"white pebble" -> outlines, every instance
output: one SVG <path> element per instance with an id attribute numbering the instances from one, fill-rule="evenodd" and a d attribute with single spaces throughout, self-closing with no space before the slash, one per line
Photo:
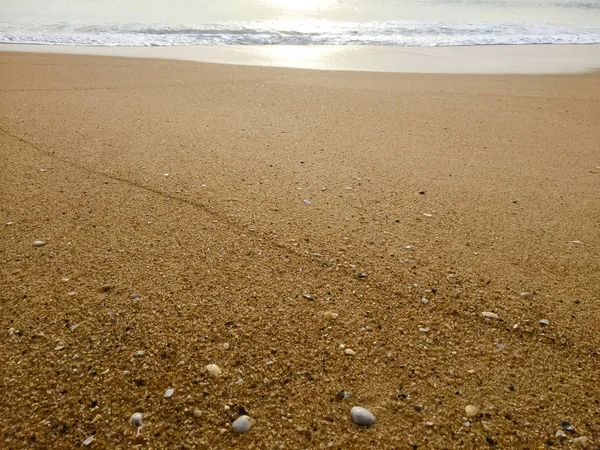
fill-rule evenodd
<path id="1" fill-rule="evenodd" d="M 32 245 L 35 247 L 40 247 L 45 245 L 48 244 L 44 241 L 39 240 L 35 240 Z"/>
<path id="2" fill-rule="evenodd" d="M 465 408 L 466 416 L 469 417 L 474 417 L 480 414 L 478 408 L 472 405 L 467 405 Z"/>
<path id="3" fill-rule="evenodd" d="M 222 346 L 224 350 L 228 350 L 230 348 L 230 344 L 228 343 L 223 343 Z"/>
<path id="4" fill-rule="evenodd" d="M 540 325 L 546 326 L 550 324 L 549 320 L 545 319 L 541 319 L 543 320 L 540 320 Z"/>
<path id="5" fill-rule="evenodd" d="M 245 433 L 249 431 L 252 425 L 250 419 L 247 415 L 242 415 L 237 419 L 233 422 L 232 426 L 235 431 L 239 433 Z"/>
<path id="6" fill-rule="evenodd" d="M 562 430 L 558 430 L 555 435 L 556 438 L 567 438 L 567 437 L 566 433 Z"/>
<path id="7" fill-rule="evenodd" d="M 164 396 L 165 398 L 169 398 L 173 396 L 174 392 L 174 389 L 167 389 L 165 392 Z"/>
<path id="8" fill-rule="evenodd" d="M 328 311 L 324 313 L 324 318 L 328 320 L 334 320 L 338 318 L 338 313 L 330 312 L 332 311 Z"/>
<path id="9" fill-rule="evenodd" d="M 142 414 L 138 412 L 134 413 L 133 413 L 130 419 L 130 423 L 134 426 L 137 427 L 141 427 L 142 425 Z"/>
<path id="10" fill-rule="evenodd" d="M 82 445 L 87 447 L 87 446 L 91 445 L 94 440 L 94 436 L 93 435 L 87 438 L 87 439 L 83 441 Z"/>
<path id="11" fill-rule="evenodd" d="M 482 316 L 486 318 L 493 319 L 498 319 L 499 317 L 498 315 L 492 312 L 484 311 L 486 312 L 482 312 Z"/>
<path id="12" fill-rule="evenodd" d="M 427 333 L 431 330 L 428 328 L 419 327 L 419 332 L 423 333 Z"/>
<path id="13" fill-rule="evenodd" d="M 366 409 L 361 407 L 356 406 L 351 409 L 351 416 L 354 422 L 358 425 L 366 426 L 370 426 L 374 424 L 376 419 L 372 413 Z"/>
<path id="14" fill-rule="evenodd" d="M 193 412 L 193 416 L 197 418 L 200 418 L 202 416 L 202 412 L 198 409 L 195 409 Z"/>
<path id="15" fill-rule="evenodd" d="M 348 348 L 343 352 L 348 356 L 355 356 L 357 354 L 356 351 L 353 350 L 349 348 Z"/>
<path id="16" fill-rule="evenodd" d="M 217 377 L 222 375 L 222 371 L 217 364 L 210 364 L 206 366 L 206 370 L 212 375 Z"/>
<path id="17" fill-rule="evenodd" d="M 424 296 L 421 300 L 421 302 L 425 305 L 427 305 L 429 302 L 430 301 L 426 298 Z"/>
<path id="18" fill-rule="evenodd" d="M 519 295 L 521 295 L 521 297 L 526 298 L 533 298 L 533 293 L 529 292 L 523 292 Z"/>

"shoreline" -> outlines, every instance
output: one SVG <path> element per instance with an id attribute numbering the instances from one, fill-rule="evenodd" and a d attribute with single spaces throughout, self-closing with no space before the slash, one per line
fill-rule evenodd
<path id="1" fill-rule="evenodd" d="M 497 45 L 462 47 L 397 47 L 375 46 L 212 46 L 148 47 L 112 47 L 0 44 L 0 51 L 57 54 L 74 54 L 167 59 L 222 64 L 319 70 L 398 73 L 481 74 L 565 74 L 590 73 L 600 70 L 600 44 Z"/>

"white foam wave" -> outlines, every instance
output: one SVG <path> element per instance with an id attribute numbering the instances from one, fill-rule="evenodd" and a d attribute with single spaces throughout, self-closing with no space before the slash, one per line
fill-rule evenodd
<path id="1" fill-rule="evenodd" d="M 500 23 L 466 23 L 462 24 L 418 21 L 354 22 L 335 22 L 314 20 L 310 21 L 265 21 L 222 23 L 198 25 L 126 24 L 115 25 L 93 24 L 51 23 L 23 24 L 11 22 L 0 23 L 0 43 L 118 46 L 228 45 L 376 45 L 399 46 L 460 46 L 538 44 L 591 44 L 600 43 L 600 27 L 580 27 L 560 25 Z"/>

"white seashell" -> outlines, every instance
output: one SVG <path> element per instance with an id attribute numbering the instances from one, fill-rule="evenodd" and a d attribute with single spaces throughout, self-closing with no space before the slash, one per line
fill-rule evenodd
<path id="1" fill-rule="evenodd" d="M 498 319 L 499 317 L 498 315 L 492 312 L 484 311 L 486 312 L 482 312 L 482 316 L 486 318 L 493 319 Z"/>
<path id="2" fill-rule="evenodd" d="M 210 364 L 206 366 L 206 370 L 212 375 L 217 377 L 222 375 L 222 371 L 217 364 Z"/>

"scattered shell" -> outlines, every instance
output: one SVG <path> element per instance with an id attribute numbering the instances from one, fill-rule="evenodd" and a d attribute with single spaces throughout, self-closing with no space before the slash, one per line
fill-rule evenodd
<path id="1" fill-rule="evenodd" d="M 549 320 L 545 319 L 543 319 L 539 321 L 540 325 L 544 326 L 548 326 L 550 324 Z"/>
<path id="2" fill-rule="evenodd" d="M 32 245 L 35 247 L 39 247 L 44 246 L 47 244 L 45 241 L 37 240 L 35 240 Z"/>
<path id="3" fill-rule="evenodd" d="M 526 298 L 533 298 L 534 296 L 534 294 L 530 292 L 523 292 L 519 295 L 521 295 L 521 297 Z"/>
<path id="4" fill-rule="evenodd" d="M 423 215 L 426 217 L 433 217 L 433 215 L 429 213 L 424 213 Z"/>
<path id="5" fill-rule="evenodd" d="M 575 432 L 576 430 L 576 428 L 572 425 L 569 423 L 565 421 L 561 421 L 561 426 L 564 431 L 571 432 Z"/>
<path id="6" fill-rule="evenodd" d="M 43 173 L 47 172 L 47 169 L 43 168 L 40 168 L 39 171 Z"/>
<path id="7" fill-rule="evenodd" d="M 212 375 L 217 377 L 222 375 L 222 371 L 218 365 L 214 364 L 210 364 L 206 366 L 206 370 Z"/>
<path id="8" fill-rule="evenodd" d="M 102 415 L 98 414 L 92 419 L 91 423 L 95 423 L 103 419 Z"/>
<path id="9" fill-rule="evenodd" d="M 223 342 L 222 347 L 224 350 L 228 350 L 230 348 L 230 344 L 228 343 L 224 343 Z"/>
<path id="10" fill-rule="evenodd" d="M 143 417 L 141 413 L 137 412 L 131 415 L 130 422 L 133 426 L 137 427 L 141 427 L 142 425 L 142 419 Z"/>
<path id="11" fill-rule="evenodd" d="M 376 420 L 374 416 L 371 412 L 364 408 L 356 406 L 351 408 L 351 416 L 355 424 L 363 426 L 370 426 L 374 424 Z"/>
<path id="12" fill-rule="evenodd" d="M 414 247 L 411 245 L 407 245 L 406 244 L 405 249 L 411 249 Z"/>
<path id="13" fill-rule="evenodd" d="M 429 302 L 430 301 L 426 298 L 424 296 L 421 300 L 421 302 L 425 305 L 427 305 Z"/>
<path id="14" fill-rule="evenodd" d="M 311 201 L 307 199 L 305 199 L 304 198 L 303 203 L 307 205 L 311 205 Z"/>
<path id="15" fill-rule="evenodd" d="M 70 327 L 71 331 L 75 331 L 76 329 L 80 327 L 80 324 L 74 324 Z"/>
<path id="16" fill-rule="evenodd" d="M 571 243 L 581 245 L 579 244 L 583 244 L 582 241 L 577 240 L 573 240 L 572 242 L 571 240 Z"/>
<path id="17" fill-rule="evenodd" d="M 428 422 L 425 422 L 425 425 L 429 427 L 433 427 L 434 425 L 434 423 L 430 421 L 426 421 Z"/>
<path id="18" fill-rule="evenodd" d="M 175 390 L 170 388 L 166 390 L 164 396 L 165 398 L 169 398 L 173 396 Z"/>
<path id="19" fill-rule="evenodd" d="M 273 361 L 267 361 L 266 364 L 267 367 L 269 367 L 273 365 Z"/>
<path id="20" fill-rule="evenodd" d="M 419 332 L 424 333 L 426 333 L 430 331 L 430 329 L 428 328 L 419 327 Z"/>
<path id="21" fill-rule="evenodd" d="M 139 350 L 136 352 L 136 356 L 140 357 L 144 356 L 145 352 L 143 350 Z"/>
<path id="22" fill-rule="evenodd" d="M 348 348 L 343 352 L 348 356 L 355 356 L 357 354 L 356 351 L 353 350 L 349 348 Z"/>
<path id="23" fill-rule="evenodd" d="M 311 294 L 305 293 L 303 294 L 303 298 L 304 298 L 310 301 L 314 300 L 314 298 Z"/>
<path id="24" fill-rule="evenodd" d="M 334 320 L 338 318 L 338 313 L 335 313 L 333 312 L 328 311 L 324 313 L 324 318 L 328 320 Z"/>
<path id="25" fill-rule="evenodd" d="M 11 221 L 9 221 L 5 223 L 7 224 L 5 225 L 9 226 L 13 225 L 13 222 Z"/>
<path id="26" fill-rule="evenodd" d="M 198 409 L 195 409 L 193 412 L 193 416 L 197 418 L 200 418 L 202 416 L 202 412 Z"/>
<path id="27" fill-rule="evenodd" d="M 87 438 L 87 439 L 83 441 L 82 445 L 87 447 L 87 446 L 91 445 L 94 440 L 94 436 L 93 435 Z"/>
<path id="28" fill-rule="evenodd" d="M 59 344 L 53 349 L 56 351 L 60 351 L 65 349 L 65 346 L 61 344 Z"/>
<path id="29" fill-rule="evenodd" d="M 486 312 L 482 312 L 482 316 L 486 318 L 493 319 L 498 319 L 499 317 L 498 315 L 492 312 L 484 311 Z"/>
<path id="30" fill-rule="evenodd" d="M 573 442 L 576 445 L 578 445 L 585 448 L 586 447 L 588 447 L 589 441 L 589 439 L 585 436 L 581 436 L 574 439 Z"/>
<path id="31" fill-rule="evenodd" d="M 169 175 L 169 173 L 163 173 L 163 176 L 168 177 Z"/>
<path id="32" fill-rule="evenodd" d="M 249 431 L 252 425 L 250 419 L 247 415 L 242 415 L 232 423 L 232 427 L 236 432 L 241 433 L 245 433 Z"/>
<path id="33" fill-rule="evenodd" d="M 472 405 L 469 405 L 465 407 L 465 412 L 467 417 L 474 417 L 480 414 L 478 408 Z"/>
<path id="34" fill-rule="evenodd" d="M 556 438 L 567 438 L 567 437 L 566 433 L 562 430 L 558 430 L 555 435 Z"/>
<path id="35" fill-rule="evenodd" d="M 358 274 L 358 278 L 367 278 L 368 276 L 369 275 L 365 272 L 361 272 Z"/>

